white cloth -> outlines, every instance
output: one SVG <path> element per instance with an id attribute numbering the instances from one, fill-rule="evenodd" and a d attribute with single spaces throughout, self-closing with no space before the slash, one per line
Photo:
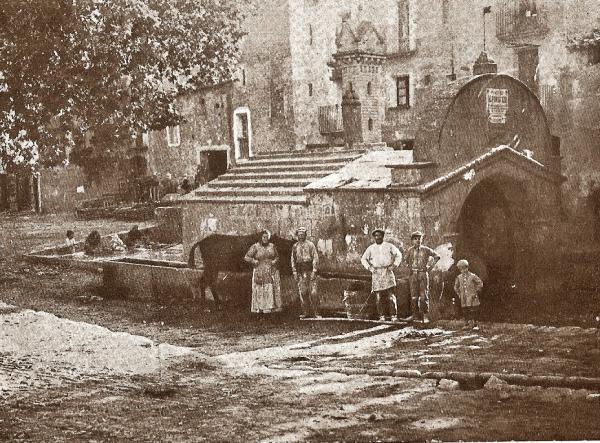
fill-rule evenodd
<path id="1" fill-rule="evenodd" d="M 398 267 L 402 261 L 402 255 L 399 249 L 389 242 L 383 242 L 380 244 L 374 243 L 367 248 L 361 259 L 362 265 L 372 273 L 372 292 L 385 290 L 396 286 L 396 282 L 392 267 Z"/>

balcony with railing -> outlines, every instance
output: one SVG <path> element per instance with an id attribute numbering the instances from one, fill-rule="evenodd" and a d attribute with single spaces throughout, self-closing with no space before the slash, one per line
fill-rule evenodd
<path id="1" fill-rule="evenodd" d="M 495 19 L 496 17 L 496 37 L 503 42 L 513 44 L 528 43 L 532 40 L 539 39 L 544 37 L 549 33 L 548 19 L 548 15 L 544 8 L 537 5 L 535 1 L 531 0 L 505 0 L 499 2 L 496 8 Z"/>
<path id="2" fill-rule="evenodd" d="M 319 106 L 318 111 L 319 131 L 321 135 L 335 135 L 343 133 L 343 126 L 341 106 L 339 105 L 331 105 L 327 106 Z"/>

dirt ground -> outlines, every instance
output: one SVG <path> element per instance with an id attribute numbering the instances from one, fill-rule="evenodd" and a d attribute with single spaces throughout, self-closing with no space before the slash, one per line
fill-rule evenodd
<path id="1" fill-rule="evenodd" d="M 553 319 L 538 305 L 539 316 L 531 318 L 531 324 L 504 323 L 522 320 L 506 311 L 499 318 L 504 322 L 484 322 L 480 331 L 464 330 L 457 321 L 441 321 L 429 327 L 324 321 L 299 321 L 292 310 L 277 316 L 256 317 L 239 305 L 220 312 L 207 312 L 195 303 L 142 302 L 106 296 L 98 290 L 101 276 L 76 270 L 33 265 L 18 260 L 18 255 L 43 245 L 62 242 L 64 230 L 73 226 L 81 239 L 93 228 L 105 233 L 126 230 L 132 225 L 110 221 L 80 222 L 68 217 L 1 216 L 0 259 L 0 441 L 224 441 L 337 441 L 600 440 L 600 392 L 562 387 L 456 385 L 432 379 L 393 376 L 393 370 L 494 372 L 510 374 L 600 377 L 600 337 L 589 314 L 594 298 Z"/>

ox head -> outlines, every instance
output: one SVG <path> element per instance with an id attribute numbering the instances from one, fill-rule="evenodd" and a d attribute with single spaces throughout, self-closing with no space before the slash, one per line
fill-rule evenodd
<path id="1" fill-rule="evenodd" d="M 274 245 L 280 257 L 279 262 L 279 268 L 281 273 L 285 275 L 292 275 L 291 264 L 291 258 L 292 248 L 296 241 L 294 240 L 286 239 L 274 233 L 271 237 L 271 241 Z"/>

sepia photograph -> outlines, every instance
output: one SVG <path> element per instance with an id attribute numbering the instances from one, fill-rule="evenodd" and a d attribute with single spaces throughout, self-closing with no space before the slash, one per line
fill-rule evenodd
<path id="1" fill-rule="evenodd" d="M 226 443 L 600 441 L 600 0 L 0 0 L 0 442 L 221 442 Z"/>

